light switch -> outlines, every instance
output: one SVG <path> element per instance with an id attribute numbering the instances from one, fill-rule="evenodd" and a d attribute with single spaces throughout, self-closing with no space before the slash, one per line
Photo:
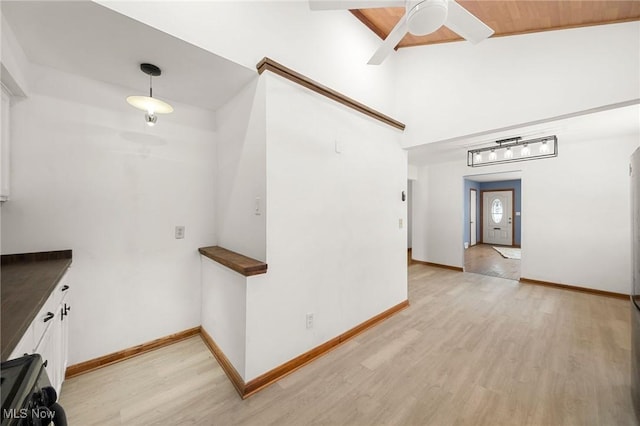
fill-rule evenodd
<path id="1" fill-rule="evenodd" d="M 261 201 L 260 197 L 256 197 L 255 202 L 255 215 L 261 215 Z"/>
<path id="2" fill-rule="evenodd" d="M 516 212 L 515 215 L 517 216 L 521 216 L 521 212 Z"/>
<path id="3" fill-rule="evenodd" d="M 341 141 L 337 139 L 335 141 L 335 152 L 338 153 L 342 153 L 343 145 Z"/>
<path id="4" fill-rule="evenodd" d="M 175 229 L 175 239 L 184 239 L 185 233 L 185 227 L 183 226 L 176 226 Z"/>
<path id="5" fill-rule="evenodd" d="M 314 314 L 312 313 L 307 313 L 306 316 L 306 328 L 309 329 L 313 328 L 314 324 Z"/>
<path id="6" fill-rule="evenodd" d="M 401 217 L 399 220 L 399 228 L 402 229 L 403 227 L 403 220 Z"/>

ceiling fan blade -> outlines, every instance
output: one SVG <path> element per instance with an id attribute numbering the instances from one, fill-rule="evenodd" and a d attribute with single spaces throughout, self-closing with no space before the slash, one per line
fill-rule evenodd
<path id="1" fill-rule="evenodd" d="M 392 30 L 368 62 L 369 65 L 380 65 L 407 33 L 408 23 L 405 15 Z"/>
<path id="2" fill-rule="evenodd" d="M 345 10 L 374 8 L 397 7 L 405 7 L 405 0 L 327 0 L 309 0 L 310 10 Z"/>
<path id="3" fill-rule="evenodd" d="M 446 26 L 467 40 L 474 44 L 478 43 L 491 36 L 495 31 L 492 29 L 462 6 L 453 0 L 449 0 L 448 5 L 448 13 L 447 18 L 444 24 Z"/>

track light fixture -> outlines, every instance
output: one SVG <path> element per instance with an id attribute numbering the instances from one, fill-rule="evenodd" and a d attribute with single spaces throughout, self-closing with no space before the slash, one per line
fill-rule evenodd
<path id="1" fill-rule="evenodd" d="M 495 142 L 498 146 L 492 146 L 470 150 L 467 153 L 467 158 L 468 166 L 473 167 L 483 166 L 502 163 L 522 161 L 554 157 L 558 156 L 558 140 L 556 135 L 555 135 L 523 141 L 521 136 L 507 139 L 499 140 Z"/>
<path id="2" fill-rule="evenodd" d="M 149 96 L 130 96 L 126 99 L 129 104 L 137 108 L 145 111 L 145 122 L 150 126 L 154 126 L 157 121 L 157 114 L 164 114 L 173 112 L 173 107 L 165 102 L 153 97 L 152 88 L 152 77 L 161 75 L 161 69 L 153 64 L 143 63 L 140 66 L 141 71 L 148 75 L 149 75 L 150 81 Z"/>

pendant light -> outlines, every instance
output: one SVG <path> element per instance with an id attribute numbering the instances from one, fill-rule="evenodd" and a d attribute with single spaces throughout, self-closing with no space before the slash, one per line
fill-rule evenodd
<path id="1" fill-rule="evenodd" d="M 148 75 L 149 75 L 150 81 L 149 96 L 129 96 L 126 100 L 131 105 L 146 112 L 145 115 L 145 122 L 150 126 L 154 126 L 157 121 L 157 114 L 164 114 L 173 112 L 173 107 L 167 103 L 156 98 L 153 98 L 152 89 L 152 77 L 161 75 L 161 69 L 153 64 L 143 63 L 140 66 L 141 71 Z"/>
<path id="2" fill-rule="evenodd" d="M 558 156 L 558 139 L 556 135 L 551 135 L 523 141 L 521 136 L 495 141 L 496 145 L 478 148 L 467 151 L 467 165 L 472 167 L 493 165 L 494 164 L 549 158 Z M 488 153 L 488 157 L 483 157 L 483 153 Z"/>

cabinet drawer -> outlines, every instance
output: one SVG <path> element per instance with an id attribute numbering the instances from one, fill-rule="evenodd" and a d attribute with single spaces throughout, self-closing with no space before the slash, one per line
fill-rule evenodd
<path id="1" fill-rule="evenodd" d="M 59 302 L 57 305 L 53 297 L 50 297 L 45 303 L 34 319 L 32 325 L 34 340 L 34 347 L 38 346 L 43 336 L 48 328 L 56 319 Z"/>
<path id="2" fill-rule="evenodd" d="M 68 292 L 70 291 L 69 278 L 69 271 L 67 270 L 56 286 L 51 296 L 50 297 L 55 305 L 59 305 L 63 300 Z"/>

